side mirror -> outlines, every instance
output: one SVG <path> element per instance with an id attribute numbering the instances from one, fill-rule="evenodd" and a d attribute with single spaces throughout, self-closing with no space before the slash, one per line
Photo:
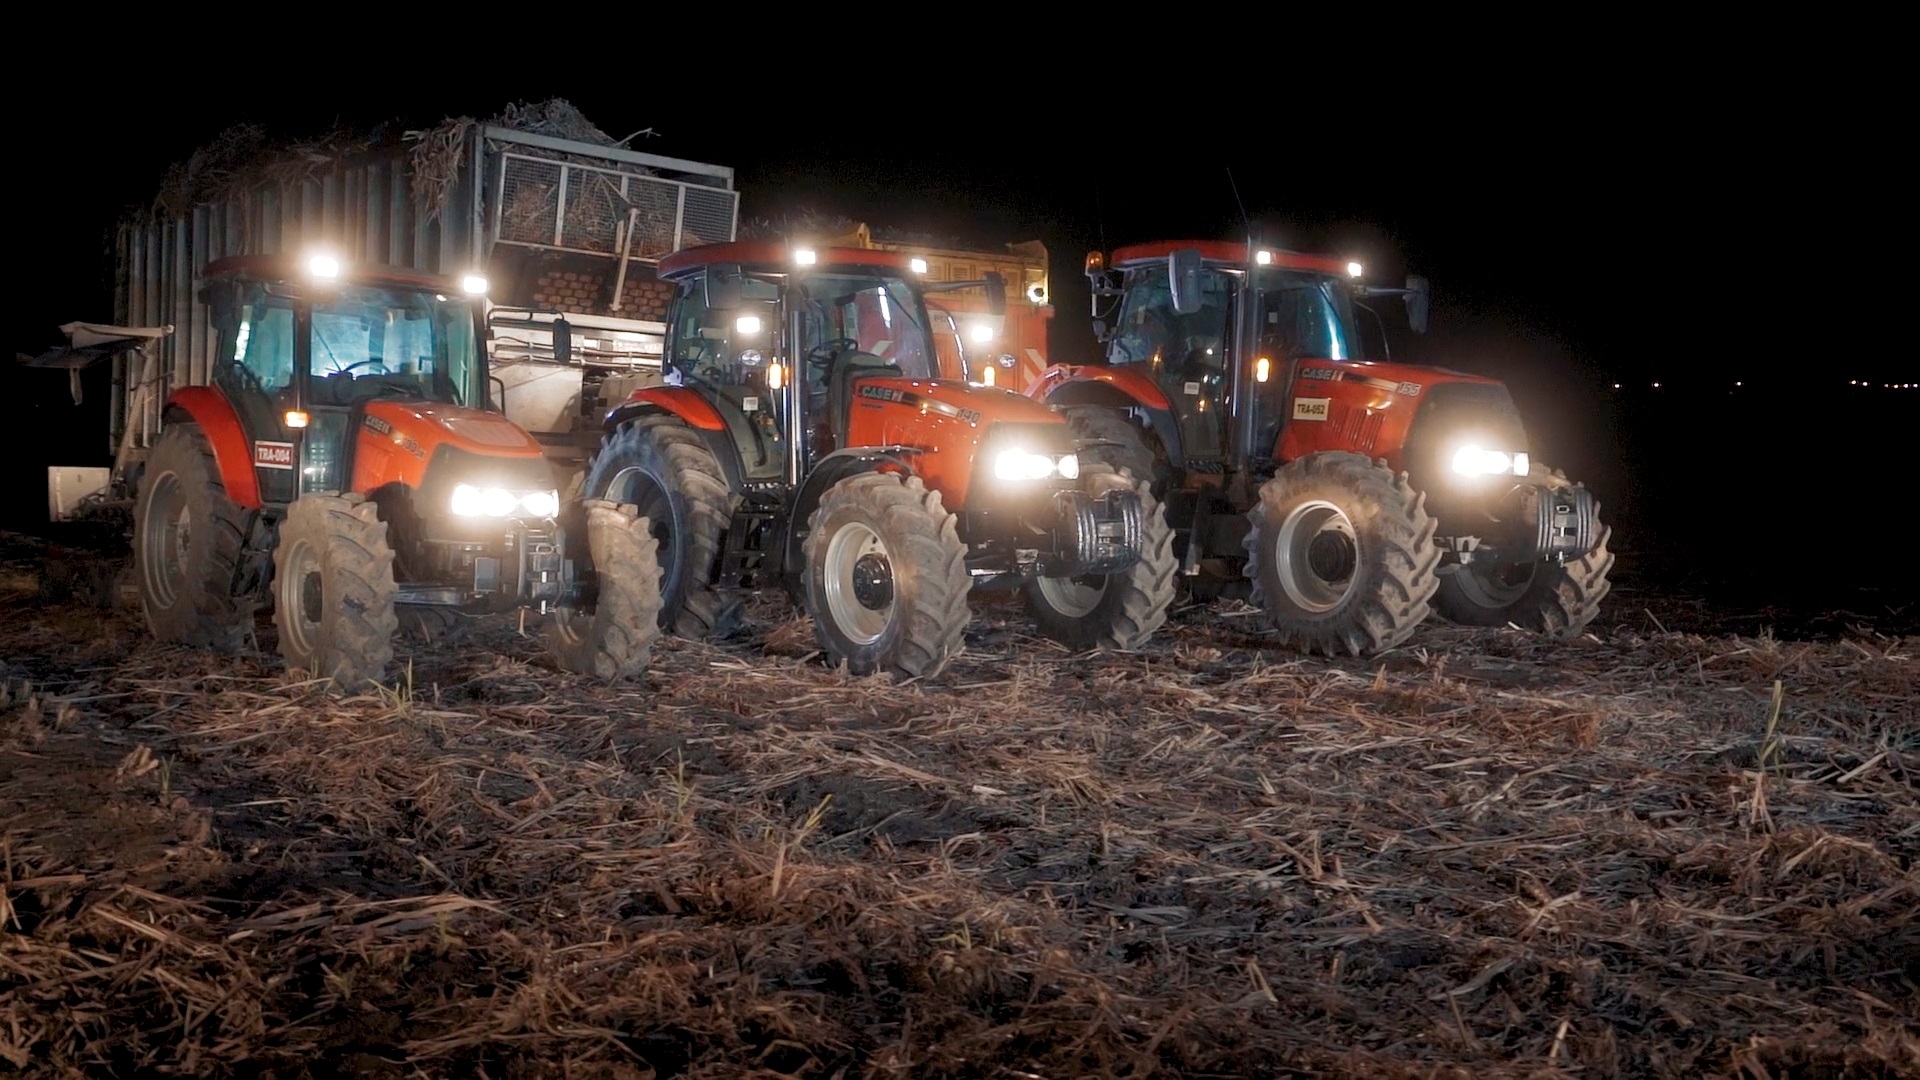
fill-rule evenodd
<path id="1" fill-rule="evenodd" d="M 710 266 L 702 278 L 704 290 L 703 299 L 708 309 L 729 310 L 739 307 L 742 300 L 741 269 L 736 263 Z"/>
<path id="2" fill-rule="evenodd" d="M 1202 306 L 1202 293 L 1201 280 L 1202 258 L 1198 249 L 1187 248 L 1174 251 L 1168 257 L 1168 269 L 1172 303 L 1175 312 L 1183 316 L 1198 312 Z"/>
<path id="3" fill-rule="evenodd" d="M 1410 275 L 1407 279 L 1406 292 L 1404 296 L 1410 327 L 1415 333 L 1427 333 L 1428 327 L 1430 284 L 1425 277 Z"/>
<path id="4" fill-rule="evenodd" d="M 571 343 L 571 325 L 563 318 L 556 318 L 551 325 L 551 337 L 554 362 L 562 365 L 571 363 L 572 348 Z"/>
<path id="5" fill-rule="evenodd" d="M 1108 340 L 1108 327 L 1104 319 L 1094 319 L 1092 322 L 1092 328 L 1096 341 L 1104 343 Z"/>
<path id="6" fill-rule="evenodd" d="M 996 316 L 1004 316 L 1006 309 L 1006 289 L 1004 276 L 998 272 L 990 271 L 984 275 L 986 296 L 989 314 Z"/>

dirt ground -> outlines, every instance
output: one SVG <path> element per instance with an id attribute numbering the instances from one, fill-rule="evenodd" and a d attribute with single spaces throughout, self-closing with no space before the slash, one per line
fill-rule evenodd
<path id="1" fill-rule="evenodd" d="M 981 608 L 955 667 L 925 685 L 850 677 L 821 665 L 804 619 L 767 605 L 737 641 L 661 644 L 646 680 L 613 688 L 555 670 L 511 617 L 479 624 L 457 641 L 406 642 L 390 690 L 346 699 L 288 677 L 269 650 L 227 658 L 150 643 L 130 600 L 94 562 L 15 537 L 0 545 L 0 1067 L 36 1076 L 937 1077 L 1228 1076 L 1885 1078 L 1920 1075 L 1920 642 L 1908 611 L 1844 611 L 1784 620 L 1620 588 L 1594 632 L 1572 643 L 1434 625 L 1375 661 L 1310 659 L 1267 647 L 1234 605 L 1184 609 L 1146 652 L 1076 657 L 1024 632 L 1017 608 Z"/>

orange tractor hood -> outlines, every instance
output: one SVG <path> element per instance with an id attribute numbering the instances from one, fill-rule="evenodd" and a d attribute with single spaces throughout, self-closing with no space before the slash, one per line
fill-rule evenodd
<path id="1" fill-rule="evenodd" d="M 427 445 L 449 444 L 473 453 L 496 456 L 539 456 L 542 452 L 541 444 L 519 426 L 497 414 L 455 405 L 374 400 L 365 406 L 366 414 L 385 422 L 397 434 L 405 434 Z"/>

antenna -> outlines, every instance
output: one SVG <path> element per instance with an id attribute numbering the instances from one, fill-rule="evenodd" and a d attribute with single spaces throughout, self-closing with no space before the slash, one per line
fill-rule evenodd
<path id="1" fill-rule="evenodd" d="M 1253 230 L 1250 219 L 1231 172 L 1229 167 L 1226 171 L 1228 180 L 1248 234 L 1248 244 L 1252 246 L 1252 236 Z"/>

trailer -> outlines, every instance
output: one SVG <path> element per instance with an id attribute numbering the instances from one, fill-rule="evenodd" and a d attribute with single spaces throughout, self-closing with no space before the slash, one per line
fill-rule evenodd
<path id="1" fill-rule="evenodd" d="M 733 240 L 738 222 L 738 196 L 730 167 L 634 151 L 607 139 L 562 101 L 510 109 L 495 121 L 455 120 L 390 139 L 335 140 L 323 146 L 283 147 L 217 189 L 164 191 L 153 208 L 119 229 L 114 322 L 124 329 L 162 331 L 113 356 L 109 446 L 115 457 L 110 493 L 128 499 L 163 426 L 162 405 L 176 389 L 211 383 L 216 338 L 199 285 L 207 264 L 230 255 L 299 256 L 322 251 L 348 265 L 370 265 L 454 278 L 475 273 L 488 280 L 487 345 L 492 375 L 487 404 L 533 434 L 544 446 L 564 489 L 597 444 L 601 416 L 635 389 L 659 381 L 662 335 L 673 288 L 653 274 L 658 260 L 686 247 Z"/>

